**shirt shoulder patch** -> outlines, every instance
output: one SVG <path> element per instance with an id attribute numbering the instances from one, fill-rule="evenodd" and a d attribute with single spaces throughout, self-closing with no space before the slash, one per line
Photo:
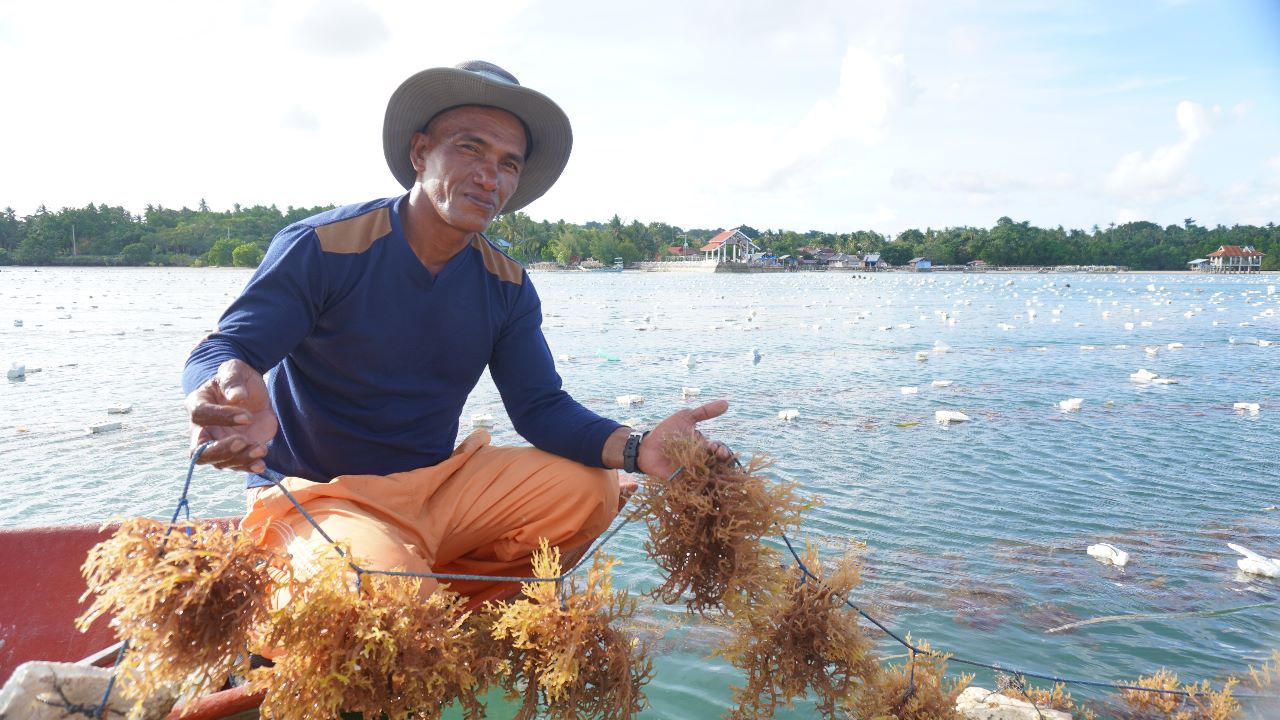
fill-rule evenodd
<path id="1" fill-rule="evenodd" d="M 316 227 L 315 231 L 323 252 L 342 254 L 355 254 L 362 253 L 369 249 L 375 241 L 391 233 L 390 207 L 383 207 L 356 216 Z"/>
<path id="2" fill-rule="evenodd" d="M 522 286 L 524 274 L 522 266 L 492 245 L 483 235 L 477 234 L 472 237 L 471 245 L 480 252 L 486 270 L 500 280 Z"/>

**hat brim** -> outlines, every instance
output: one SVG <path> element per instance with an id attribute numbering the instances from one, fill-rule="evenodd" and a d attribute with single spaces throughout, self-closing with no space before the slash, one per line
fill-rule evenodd
<path id="1" fill-rule="evenodd" d="M 432 68 L 417 73 L 402 83 L 389 100 L 384 121 L 384 153 L 389 167 L 396 180 L 407 190 L 415 184 L 417 175 L 410 158 L 411 139 L 430 119 L 443 110 L 462 105 L 477 105 L 495 107 L 512 113 L 524 123 L 530 135 L 532 146 L 521 173 L 517 188 L 500 212 L 513 212 L 526 206 L 544 194 L 557 180 L 567 163 L 572 147 L 572 130 L 567 116 L 559 106 L 541 93 L 525 87 L 492 79 L 471 71 L 454 68 Z"/>

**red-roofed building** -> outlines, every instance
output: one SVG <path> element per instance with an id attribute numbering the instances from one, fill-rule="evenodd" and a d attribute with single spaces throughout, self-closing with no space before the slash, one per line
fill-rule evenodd
<path id="1" fill-rule="evenodd" d="M 745 261 L 748 256 L 760 249 L 744 233 L 736 229 L 723 231 L 714 237 L 700 249 L 706 259 L 720 261 Z"/>
<path id="2" fill-rule="evenodd" d="M 1261 270 L 1262 258 L 1266 255 L 1256 250 L 1253 246 L 1222 246 L 1217 250 L 1207 256 L 1210 262 L 1210 271 L 1217 272 L 1253 272 Z"/>

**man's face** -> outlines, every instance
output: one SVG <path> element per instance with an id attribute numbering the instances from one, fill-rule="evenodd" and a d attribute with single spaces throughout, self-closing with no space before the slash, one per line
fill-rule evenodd
<path id="1" fill-rule="evenodd" d="M 449 226 L 468 232 L 484 231 L 517 187 L 526 152 L 526 137 L 522 123 L 512 114 L 496 108 L 479 106 L 463 106 L 442 113 L 431 122 L 426 133 L 415 133 L 411 145 L 411 157 L 423 192 L 441 219 Z"/>

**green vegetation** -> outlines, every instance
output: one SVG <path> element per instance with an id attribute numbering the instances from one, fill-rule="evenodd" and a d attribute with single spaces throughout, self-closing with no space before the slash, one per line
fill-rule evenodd
<path id="1" fill-rule="evenodd" d="M 0 264 L 51 265 L 208 265 L 256 267 L 274 234 L 284 226 L 332 207 L 288 208 L 283 212 L 274 206 L 235 207 L 229 212 L 213 212 L 202 200 L 197 208 L 175 210 L 149 204 L 142 215 L 134 215 L 124 208 L 90 204 L 82 208 L 64 208 L 56 213 L 42 206 L 33 214 L 19 219 L 11 207 L 0 213 Z"/>
<path id="2" fill-rule="evenodd" d="M 827 247 L 846 254 L 878 252 L 890 263 L 900 266 L 913 257 L 927 257 L 936 265 L 957 265 L 980 259 L 994 266 L 1120 265 L 1135 270 L 1183 270 L 1188 260 L 1204 257 L 1223 245 L 1253 246 L 1264 253 L 1263 270 L 1280 270 L 1280 231 L 1275 224 L 1202 227 L 1191 218 L 1167 227 L 1144 221 L 1089 229 L 1040 228 L 1001 216 L 991 228 L 968 227 L 909 229 L 892 239 L 878 232 L 862 230 L 848 233 L 740 228 L 759 245 L 778 255 L 804 255 L 807 249 Z M 142 215 L 134 215 L 123 208 L 94 205 L 51 212 L 42 205 L 34 215 L 19 218 L 10 207 L 0 213 L 0 264 L 57 265 L 166 265 L 257 266 L 275 232 L 290 223 L 331 208 L 234 207 L 231 211 L 214 212 L 202 200 L 196 210 L 148 206 Z M 554 261 L 565 263 L 590 257 L 607 262 L 618 256 L 629 262 L 667 256 L 669 247 L 687 245 L 696 251 L 721 229 L 684 229 L 662 222 L 625 222 L 616 214 L 608 222 L 566 223 L 534 220 L 520 211 L 499 216 L 489 229 L 490 237 L 510 242 L 509 254 L 523 262 Z"/>

